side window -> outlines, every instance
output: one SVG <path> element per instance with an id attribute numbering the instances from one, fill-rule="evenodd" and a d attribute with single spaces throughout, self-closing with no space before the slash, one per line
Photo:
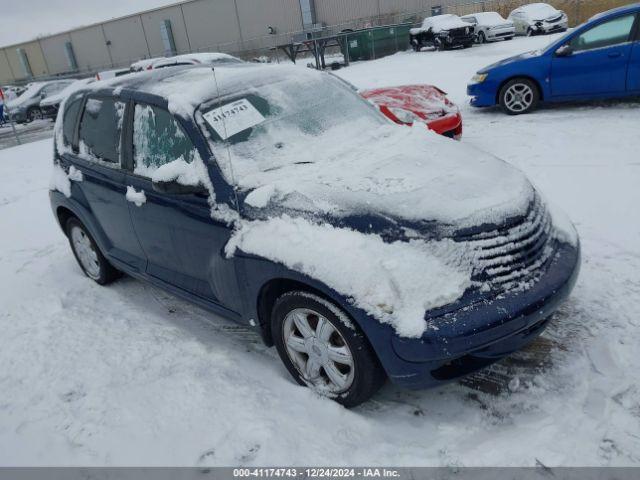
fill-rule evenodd
<path id="1" fill-rule="evenodd" d="M 89 97 L 86 102 L 79 129 L 79 146 L 80 154 L 90 156 L 109 163 L 119 164 L 120 142 L 125 104 L 110 98 L 93 98 Z"/>
<path id="2" fill-rule="evenodd" d="M 66 104 L 63 119 L 63 139 L 65 145 L 69 146 L 74 144 L 74 136 L 77 119 L 82 103 L 82 97 L 72 100 Z"/>
<path id="3" fill-rule="evenodd" d="M 151 178 L 154 171 L 160 167 L 177 160 L 181 160 L 189 164 L 198 156 L 196 149 L 189 138 L 176 120 L 168 111 L 152 106 L 140 104 L 136 104 L 134 113 L 133 132 L 133 161 L 134 173 Z"/>
<path id="4" fill-rule="evenodd" d="M 574 51 L 582 51 L 622 44 L 630 40 L 631 31 L 635 20 L 635 15 L 626 15 L 600 24 L 590 29 L 575 37 L 571 40 L 570 44 Z"/>

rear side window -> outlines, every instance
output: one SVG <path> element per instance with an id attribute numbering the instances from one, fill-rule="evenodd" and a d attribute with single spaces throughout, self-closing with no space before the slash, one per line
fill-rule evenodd
<path id="1" fill-rule="evenodd" d="M 181 160 L 189 164 L 198 156 L 197 150 L 174 117 L 168 111 L 152 106 L 140 104 L 136 104 L 134 114 L 133 137 L 133 151 L 134 173 L 151 178 L 154 171 L 160 167 L 177 160 Z"/>
<path id="2" fill-rule="evenodd" d="M 120 141 L 125 103 L 108 98 L 87 98 L 79 129 L 79 147 L 80 153 L 110 163 L 119 164 Z"/>
<path id="3" fill-rule="evenodd" d="M 82 98 L 80 97 L 67 103 L 64 113 L 63 122 L 63 134 L 64 144 L 68 146 L 74 145 L 74 137 L 78 114 L 79 114 L 82 103 Z"/>

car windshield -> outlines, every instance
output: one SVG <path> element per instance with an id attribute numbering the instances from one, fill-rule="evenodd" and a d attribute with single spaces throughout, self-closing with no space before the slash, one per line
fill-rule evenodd
<path id="1" fill-rule="evenodd" d="M 199 121 L 211 143 L 215 155 L 227 181 L 241 183 L 245 177 L 295 164 L 310 163 L 310 158 L 317 159 L 318 149 L 326 148 L 335 138 L 337 131 L 342 139 L 346 133 L 356 136 L 369 129 L 373 129 L 388 122 L 379 112 L 342 81 L 328 75 L 320 75 L 303 83 L 296 79 L 284 80 L 254 88 L 241 94 L 230 97 L 219 103 L 211 102 L 200 110 Z"/>
<path id="2" fill-rule="evenodd" d="M 538 4 L 532 4 L 524 8 L 524 12 L 531 18 L 537 20 L 542 20 L 557 14 L 558 12 L 555 8 L 547 4 L 540 3 Z"/>
<path id="3" fill-rule="evenodd" d="M 499 23 L 504 23 L 505 19 L 497 12 L 482 12 L 484 13 L 479 13 L 475 15 L 479 22 L 478 23 L 491 25 Z"/>

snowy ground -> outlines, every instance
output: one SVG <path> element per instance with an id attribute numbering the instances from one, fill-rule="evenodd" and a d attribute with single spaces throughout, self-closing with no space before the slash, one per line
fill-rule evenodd
<path id="1" fill-rule="evenodd" d="M 388 385 L 370 403 L 349 411 L 294 384 L 272 350 L 264 348 L 254 334 L 128 277 L 104 289 L 82 276 L 49 210 L 47 195 L 51 146 L 49 139 L 0 152 L 0 435 L 0 465 L 222 465 L 237 464 L 534 465 L 640 465 L 640 276 L 640 159 L 640 103 L 618 103 L 549 107 L 530 115 L 514 118 L 495 111 L 477 111 L 463 105 L 465 128 L 463 140 L 520 166 L 546 195 L 567 210 L 581 233 L 584 259 L 581 276 L 573 294 L 544 335 L 533 347 L 462 383 L 428 391 L 410 392 Z M 484 46 L 465 51 L 406 53 L 344 69 L 338 73 L 361 87 L 425 82 L 446 89 L 454 101 L 464 105 L 466 82 L 476 69 L 506 56 L 547 44 L 549 36 Z"/>
<path id="2" fill-rule="evenodd" d="M 0 126 L 0 149 L 8 148 L 18 145 L 18 139 L 21 144 L 27 143 L 51 137 L 54 124 L 53 120 L 47 119 L 43 119 L 23 124 L 15 124 L 15 133 L 10 123 L 5 123 Z M 16 138 L 16 133 L 18 138 Z"/>

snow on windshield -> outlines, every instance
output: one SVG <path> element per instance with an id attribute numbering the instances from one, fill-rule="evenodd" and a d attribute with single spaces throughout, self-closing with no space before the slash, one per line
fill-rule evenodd
<path id="1" fill-rule="evenodd" d="M 557 15 L 560 12 L 550 5 L 543 3 L 536 3 L 522 7 L 522 11 L 528 15 L 531 19 L 538 20 L 543 20 L 549 17 Z"/>
<path id="2" fill-rule="evenodd" d="M 439 15 L 425 18 L 422 25 L 422 30 L 425 31 L 431 28 L 434 33 L 437 33 L 443 30 L 448 30 L 456 28 L 461 28 L 470 27 L 467 23 L 461 20 L 457 15 L 449 14 Z"/>
<path id="3" fill-rule="evenodd" d="M 495 12 L 482 12 L 473 15 L 478 21 L 480 25 L 487 26 L 492 26 L 504 24 L 506 21 L 499 13 Z"/>

